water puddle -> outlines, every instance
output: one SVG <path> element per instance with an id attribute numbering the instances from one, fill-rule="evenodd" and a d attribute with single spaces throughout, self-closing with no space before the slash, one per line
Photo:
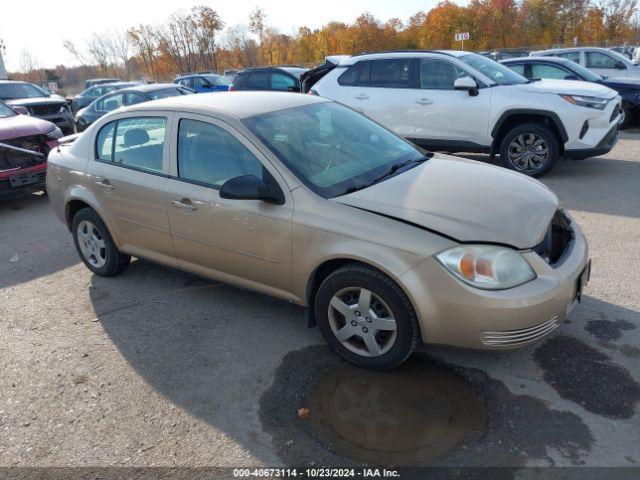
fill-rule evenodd
<path id="1" fill-rule="evenodd" d="M 308 399 L 309 421 L 319 440 L 329 448 L 340 455 L 361 462 L 373 464 L 386 464 L 398 466 L 419 464 L 428 465 L 443 456 L 457 445 L 485 431 L 487 422 L 487 411 L 484 404 L 465 381 L 450 370 L 439 366 L 411 362 L 391 372 L 381 372 L 364 370 L 344 364 L 331 370 L 322 377 Z"/>

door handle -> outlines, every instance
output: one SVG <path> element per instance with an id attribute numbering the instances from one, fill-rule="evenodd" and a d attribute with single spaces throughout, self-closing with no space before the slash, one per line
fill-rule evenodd
<path id="1" fill-rule="evenodd" d="M 193 204 L 191 200 L 186 198 L 181 199 L 183 200 L 177 201 L 179 200 L 174 200 L 171 202 L 174 207 L 179 208 L 187 212 L 192 212 L 198 209 L 197 208 L 194 204 Z"/>
<path id="2" fill-rule="evenodd" d="M 115 188 L 108 179 L 101 179 L 103 180 L 96 181 L 96 185 L 107 191 L 111 191 Z"/>
<path id="3" fill-rule="evenodd" d="M 364 94 L 360 94 L 354 97 L 354 98 L 358 100 L 368 100 L 370 97 L 368 95 Z"/>
<path id="4" fill-rule="evenodd" d="M 433 104 L 433 101 L 431 99 L 427 98 L 422 98 L 418 100 L 417 99 L 416 103 L 422 105 L 428 105 Z"/>

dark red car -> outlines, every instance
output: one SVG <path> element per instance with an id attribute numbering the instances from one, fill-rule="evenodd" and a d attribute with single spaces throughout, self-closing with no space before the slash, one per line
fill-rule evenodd
<path id="1" fill-rule="evenodd" d="M 0 100 L 0 198 L 9 196 L 29 190 L 44 188 L 47 165 L 46 161 L 49 151 L 59 144 L 58 140 L 62 135 L 61 130 L 51 122 L 27 115 L 22 107 L 11 107 Z"/>

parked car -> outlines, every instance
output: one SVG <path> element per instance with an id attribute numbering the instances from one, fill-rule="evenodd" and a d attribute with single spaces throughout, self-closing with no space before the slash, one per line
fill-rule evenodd
<path id="1" fill-rule="evenodd" d="M 81 132 L 85 130 L 96 120 L 106 114 L 121 107 L 163 98 L 181 95 L 188 95 L 194 93 L 193 90 L 187 88 L 180 85 L 170 84 L 142 84 L 108 93 L 95 100 L 88 106 L 78 112 L 75 119 L 77 132 Z"/>
<path id="2" fill-rule="evenodd" d="M 0 99 L 12 106 L 21 106 L 26 108 L 31 116 L 37 117 L 51 122 L 58 126 L 64 133 L 73 133 L 74 126 L 73 117 L 70 107 L 65 98 L 58 95 L 53 95 L 46 92 L 41 88 L 30 83 L 18 81 L 0 80 Z"/>
<path id="3" fill-rule="evenodd" d="M 86 107 L 92 102 L 103 95 L 113 91 L 137 85 L 139 83 L 131 82 L 114 82 L 112 83 L 107 83 L 95 85 L 88 88 L 70 100 L 72 112 L 75 114 L 81 109 Z"/>
<path id="4" fill-rule="evenodd" d="M 604 48 L 590 47 L 559 49 L 531 52 L 530 56 L 540 57 L 541 56 L 547 56 L 563 58 L 573 61 L 587 68 L 600 75 L 610 77 L 623 77 L 640 78 L 640 67 L 624 56 L 616 52 Z"/>
<path id="5" fill-rule="evenodd" d="M 126 269 L 132 255 L 280 297 L 307 307 L 309 324 L 317 323 L 329 346 L 346 359 L 363 367 L 391 368 L 403 362 L 420 342 L 484 349 L 516 348 L 531 344 L 558 328 L 579 299 L 590 272 L 587 242 L 576 223 L 559 206 L 557 197 L 544 185 L 499 167 L 459 158 L 428 154 L 349 108 L 316 96 L 242 92 L 180 97 L 135 105 L 99 119 L 91 132 L 51 154 L 47 184 L 50 201 L 59 219 L 70 228 L 80 258 L 95 275 L 114 276 Z"/>
<path id="6" fill-rule="evenodd" d="M 121 82 L 122 80 L 118 78 L 95 78 L 93 79 L 87 79 L 84 84 L 84 88 L 85 90 L 95 85 L 99 85 L 111 83 Z"/>
<path id="7" fill-rule="evenodd" d="M 12 107 L 0 100 L 0 199 L 32 189 L 42 189 L 44 185 L 47 165 L 46 161 L 49 151 L 58 145 L 58 140 L 62 135 L 62 131 L 53 123 L 21 113 L 24 107 Z"/>
<path id="8" fill-rule="evenodd" d="M 198 93 L 215 92 L 228 90 L 231 83 L 226 77 L 220 75 L 207 73 L 208 74 L 194 74 L 177 77 L 173 82 L 174 84 L 178 84 L 189 88 Z"/>
<path id="9" fill-rule="evenodd" d="M 599 75 L 570 60 L 554 57 L 525 57 L 515 59 L 505 60 L 500 62 L 530 80 L 551 79 L 580 80 L 604 85 L 618 92 L 622 99 L 622 111 L 619 126 L 624 128 L 637 123 L 640 104 L 640 79 L 608 78 Z"/>
<path id="10" fill-rule="evenodd" d="M 266 90 L 281 91 L 300 92 L 300 77 L 307 69 L 292 67 L 268 67 L 266 68 L 254 68 L 242 70 L 238 72 L 232 84 L 229 88 L 230 91 L 251 90 Z"/>
<path id="11" fill-rule="evenodd" d="M 422 52 L 417 51 L 361 55 L 344 60 L 312 87 L 311 92 L 347 105 L 367 115 L 420 146 L 430 150 L 455 152 L 460 151 L 499 154 L 502 164 L 506 167 L 531 176 L 539 176 L 551 170 L 560 157 L 578 159 L 605 154 L 616 143 L 621 100 L 614 91 L 602 85 L 572 81 L 551 81 L 531 82 L 503 65 L 480 55 L 459 51 Z"/>
<path id="12" fill-rule="evenodd" d="M 631 60 L 633 59 L 633 55 L 635 50 L 635 47 L 627 46 L 614 46 L 612 47 L 608 47 L 608 49 L 616 52 L 626 57 Z"/>

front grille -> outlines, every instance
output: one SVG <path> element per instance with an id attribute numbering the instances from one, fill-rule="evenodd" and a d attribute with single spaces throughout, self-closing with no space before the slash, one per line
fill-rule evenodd
<path id="1" fill-rule="evenodd" d="M 41 163 L 45 161 L 47 152 L 46 146 L 43 145 L 44 140 L 42 136 L 27 136 L 0 142 L 12 146 L 20 148 L 25 150 L 43 154 L 44 155 L 30 155 L 29 153 L 0 147 L 0 171 L 7 170 L 11 170 L 17 168 L 27 168 Z"/>
<path id="2" fill-rule="evenodd" d="M 523 329 L 503 331 L 488 331 L 482 332 L 481 337 L 482 343 L 488 346 L 512 346 L 534 341 L 541 338 L 555 330 L 560 324 L 560 318 L 556 315 L 545 322 L 535 326 Z"/>
<path id="3" fill-rule="evenodd" d="M 557 210 L 548 228 L 544 238 L 533 250 L 541 256 L 545 261 L 551 265 L 555 265 L 559 263 L 568 249 L 574 237 L 574 233 L 571 227 L 571 222 L 562 210 Z"/>
<path id="4" fill-rule="evenodd" d="M 614 121 L 619 115 L 621 112 L 621 105 L 619 102 L 614 108 L 609 121 L 610 123 Z"/>
<path id="5" fill-rule="evenodd" d="M 54 115 L 60 113 L 60 108 L 64 105 L 61 103 L 59 104 L 33 105 L 27 107 L 29 111 L 32 115 L 37 116 Z"/>

